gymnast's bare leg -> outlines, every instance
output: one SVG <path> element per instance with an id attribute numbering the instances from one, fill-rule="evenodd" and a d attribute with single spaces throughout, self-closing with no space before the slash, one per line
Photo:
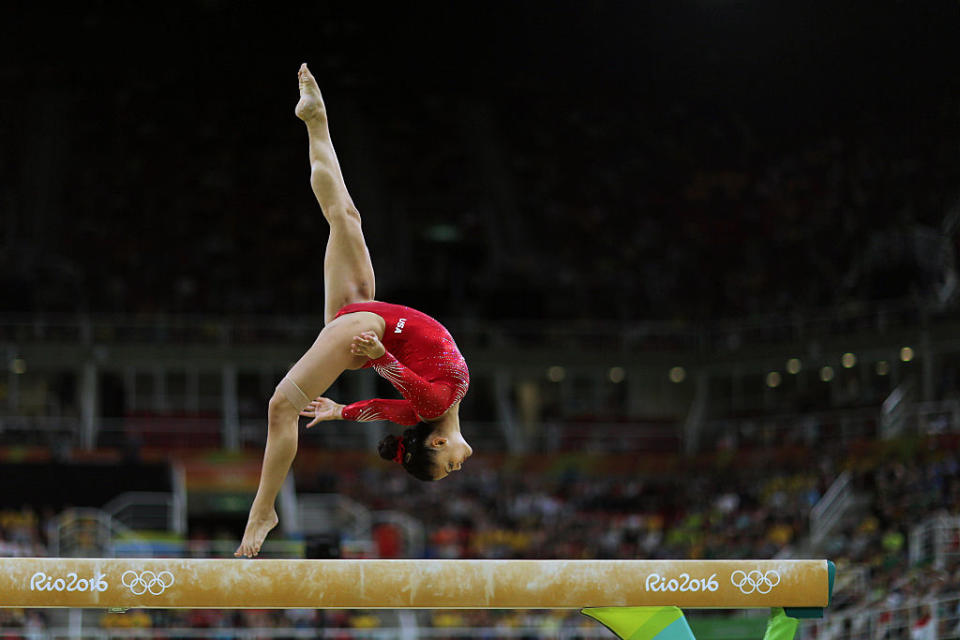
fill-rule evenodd
<path id="1" fill-rule="evenodd" d="M 279 522 L 274 503 L 297 451 L 299 413 L 312 399 L 322 395 L 344 370 L 360 368 L 367 359 L 351 353 L 350 346 L 354 337 L 365 331 L 374 331 L 382 339 L 384 322 L 380 315 L 364 312 L 351 313 L 334 319 L 336 312 L 346 304 L 373 300 L 375 290 L 374 271 L 362 232 L 360 216 L 346 188 L 329 133 L 326 111 L 317 83 L 304 63 L 299 72 L 300 99 L 294 112 L 307 126 L 311 167 L 311 185 L 329 227 L 324 264 L 324 303 L 325 326 L 313 345 L 289 371 L 283 383 L 288 391 L 276 390 L 270 400 L 268 410 L 268 433 L 260 481 L 241 543 L 234 555 L 250 557 L 257 555 L 267 535 Z"/>

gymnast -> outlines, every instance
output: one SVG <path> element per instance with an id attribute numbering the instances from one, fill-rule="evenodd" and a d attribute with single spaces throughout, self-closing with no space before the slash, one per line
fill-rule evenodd
<path id="1" fill-rule="evenodd" d="M 466 363 L 449 332 L 432 317 L 408 307 L 375 301 L 375 276 L 361 226 L 361 218 L 346 188 L 329 133 L 326 111 L 318 85 L 305 63 L 298 72 L 300 97 L 294 112 L 308 127 L 311 186 L 330 228 L 324 261 L 324 326 L 317 339 L 279 383 L 268 405 L 268 432 L 260 480 L 242 540 L 234 556 L 256 557 L 268 533 L 279 521 L 273 504 L 296 454 L 298 437 L 298 415 L 313 418 L 307 427 L 329 420 L 373 421 L 386 420 L 411 427 L 398 438 L 389 434 L 377 446 L 381 457 L 397 462 L 410 474 L 423 481 L 438 480 L 459 469 L 473 451 L 460 432 L 458 409 L 470 383 Z M 344 406 L 322 396 L 343 371 L 371 367 L 398 390 L 404 399 L 371 399 Z"/>

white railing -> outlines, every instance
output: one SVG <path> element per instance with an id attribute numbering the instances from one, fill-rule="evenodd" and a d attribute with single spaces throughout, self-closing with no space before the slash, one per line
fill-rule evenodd
<path id="1" fill-rule="evenodd" d="M 598 624 L 572 617 L 564 619 L 545 617 L 515 626 L 517 620 L 495 626 L 475 627 L 432 626 L 428 617 L 420 615 L 425 612 L 389 612 L 371 614 L 369 622 L 377 626 L 369 628 L 331 627 L 317 628 L 315 620 L 295 615 L 275 626 L 259 628 L 195 628 L 171 626 L 148 628 L 111 627 L 110 615 L 105 616 L 103 612 L 75 610 L 70 627 L 33 627 L 0 628 L 0 637 L 22 637 L 31 640 L 57 640 L 61 638 L 142 639 L 227 637 L 242 640 L 254 640 L 258 638 L 335 638 L 339 640 L 373 640 L 429 638 L 530 638 L 540 640 L 609 639 L 611 633 Z M 896 605 L 863 606 L 836 611 L 828 609 L 823 619 L 801 621 L 796 638 L 802 640 L 875 640 L 889 638 L 916 638 L 946 640 L 960 640 L 960 593 L 952 592 L 935 596 L 910 598 Z"/>
<path id="2" fill-rule="evenodd" d="M 461 344 L 503 346 L 544 342 L 590 348 L 639 349 L 663 351 L 685 351 L 727 352 L 746 347 L 807 340 L 814 336 L 852 334 L 867 330 L 882 334 L 898 329 L 920 327 L 922 319 L 936 314 L 922 308 L 913 300 L 894 300 L 866 305 L 831 307 L 804 314 L 771 314 L 717 321 L 709 324 L 691 323 L 678 327 L 676 323 L 645 321 L 623 322 L 587 321 L 546 324 L 541 320 L 483 322 L 467 318 L 444 318 L 445 322 Z M 173 314 L 147 317 L 100 314 L 0 314 L 0 342 L 12 343 L 33 342 L 88 344 L 95 342 L 110 344 L 162 343 L 223 345 L 309 343 L 323 326 L 322 318 L 255 315 L 237 317 Z"/>
<path id="3" fill-rule="evenodd" d="M 297 501 L 300 530 L 304 535 L 337 532 L 349 539 L 369 539 L 373 520 L 369 509 L 358 502 L 339 494 L 300 494 Z"/>
<path id="4" fill-rule="evenodd" d="M 186 447 L 221 446 L 223 422 L 220 418 L 192 417 L 171 417 L 158 415 L 154 417 L 102 418 L 96 421 L 96 445 L 102 447 Z M 66 447 L 80 447 L 82 430 L 80 417 L 71 416 L 22 416 L 0 415 L 0 440 L 7 445 L 38 445 Z M 265 421 L 257 421 L 256 428 L 266 433 Z"/>
<path id="5" fill-rule="evenodd" d="M 173 494 L 158 492 L 127 492 L 119 495 L 101 508 L 116 521 L 133 530 L 156 531 L 168 531 L 178 533 L 182 535 L 186 533 L 186 515 L 176 513 L 176 502 Z"/>
<path id="6" fill-rule="evenodd" d="M 325 450 L 365 450 L 375 453 L 376 449 L 370 445 L 367 432 L 356 424 L 346 421 L 332 421 L 324 423 L 323 429 L 301 429 L 299 433 L 300 448 L 316 447 Z M 462 420 L 461 425 L 465 436 L 474 448 L 483 451 L 502 451 L 506 444 L 497 423 L 468 420 Z M 239 440 L 242 448 L 247 447 L 262 448 L 266 442 L 267 424 L 265 420 L 241 423 Z M 384 421 L 381 425 L 383 435 L 392 431 L 396 431 L 398 427 Z"/>
<path id="7" fill-rule="evenodd" d="M 530 437 L 528 445 L 531 451 L 550 453 L 562 451 L 595 452 L 617 452 L 632 451 L 678 453 L 682 451 L 683 434 L 681 422 L 612 422 L 556 421 L 542 425 L 541 429 Z M 468 435 L 476 430 L 471 429 Z"/>
<path id="8" fill-rule="evenodd" d="M 230 638 L 236 640 L 252 640 L 280 638 L 310 639 L 317 638 L 331 638 L 337 640 L 399 640 L 423 638 L 520 639 L 543 640 L 610 640 L 612 634 L 598 623 L 593 623 L 591 627 L 577 627 L 554 629 L 543 629 L 535 627 L 509 627 L 463 628 L 450 627 L 434 628 L 415 627 L 411 629 L 401 627 L 365 628 L 296 628 L 292 627 L 240 628 L 221 627 L 206 629 L 178 628 L 169 627 L 136 629 L 124 628 L 54 628 L 46 629 L 0 628 L 0 638 L 25 638 L 29 640 L 92 639 L 155 639 L 162 640 L 170 638 Z"/>
<path id="9" fill-rule="evenodd" d="M 853 475 L 848 471 L 844 471 L 833 483 L 824 495 L 810 511 L 810 522 L 811 542 L 815 545 L 822 541 L 832 530 L 840 520 L 855 503 L 854 494 L 852 485 Z"/>
<path id="10" fill-rule="evenodd" d="M 896 387 L 881 404 L 881 436 L 886 439 L 890 439 L 896 437 L 904 430 L 909 396 L 913 386 L 911 383 L 905 383 Z"/>
<path id="11" fill-rule="evenodd" d="M 418 623 L 415 617 L 398 616 L 399 624 L 366 628 L 336 627 L 317 628 L 314 621 L 297 623 L 293 618 L 280 626 L 243 628 L 234 627 L 195 628 L 171 626 L 148 628 L 110 627 L 109 616 L 105 617 L 102 611 L 91 611 L 85 615 L 76 616 L 72 627 L 30 628 L 0 628 L 0 637 L 22 637 L 31 640 L 56 640 L 68 638 L 114 639 L 118 640 L 180 638 L 231 638 L 239 640 L 286 638 L 331 638 L 339 640 L 385 640 L 427 638 L 451 638 L 500 639 L 527 638 L 539 640 L 608 640 L 612 634 L 598 623 L 568 619 L 562 621 L 546 619 L 543 624 L 514 626 L 510 624 L 485 627 L 435 627 Z M 888 638 L 927 638 L 945 640 L 960 638 L 960 596 L 953 594 L 937 598 L 920 599 L 895 607 L 877 607 L 826 613 L 826 617 L 819 620 L 801 620 L 796 637 L 801 640 L 874 640 Z M 99 626 L 104 619 L 107 626 Z"/>
<path id="12" fill-rule="evenodd" d="M 858 408 L 823 411 L 817 411 L 715 420 L 707 422 L 704 426 L 704 438 L 708 439 L 722 436 L 736 438 L 738 446 L 779 446 L 786 442 L 815 443 L 841 445 L 857 440 L 880 438 L 884 431 L 883 422 L 885 418 L 881 408 Z M 900 404 L 899 426 L 902 433 L 925 435 L 960 432 L 960 401 L 950 400 L 939 402 L 905 403 Z"/>
<path id="13" fill-rule="evenodd" d="M 79 417 L 63 417 L 0 415 L 0 440 L 6 444 L 26 445 L 63 446 L 69 447 L 78 444 L 81 432 L 81 422 Z"/>
<path id="14" fill-rule="evenodd" d="M 722 434 L 738 439 L 739 446 L 779 446 L 786 442 L 842 444 L 859 439 L 878 437 L 882 418 L 880 410 L 867 408 L 776 415 L 710 421 L 705 424 L 701 441 L 710 442 Z M 530 450 L 549 452 L 576 450 L 606 452 L 638 451 L 678 452 L 682 450 L 683 435 L 679 423 L 651 422 L 593 422 L 557 421 L 543 424 L 530 440 Z M 97 420 L 97 446 L 131 446 L 181 448 L 223 447 L 223 422 L 220 418 L 155 416 Z M 57 446 L 80 446 L 81 425 L 78 417 L 0 416 L 0 439 L 6 444 Z M 960 432 L 960 401 L 913 403 L 905 408 L 904 424 L 907 431 L 923 435 Z M 324 429 L 300 430 L 301 445 L 344 450 L 368 449 L 367 434 L 350 422 L 326 422 Z M 504 438 L 498 423 L 463 420 L 463 430 L 475 449 L 482 450 L 504 450 Z M 265 420 L 249 420 L 239 424 L 240 446 L 263 447 L 268 429 Z"/>
<path id="15" fill-rule="evenodd" d="M 838 569 L 833 592 L 834 601 L 842 600 L 844 602 L 858 602 L 867 596 L 871 583 L 870 579 L 871 571 L 868 566 L 860 565 L 847 565 Z"/>
<path id="16" fill-rule="evenodd" d="M 949 432 L 955 432 L 960 430 L 960 400 L 949 400 L 940 402 L 928 402 L 916 403 L 911 406 L 910 415 L 913 421 L 912 425 L 918 433 L 930 435 Z"/>
<path id="17" fill-rule="evenodd" d="M 87 508 L 71 508 L 58 515 L 52 524 L 51 547 L 51 555 L 62 557 L 113 557 L 115 553 L 114 542 L 116 538 L 123 538 L 130 555 L 150 555 L 151 550 L 148 544 L 138 544 L 139 536 L 127 527 L 113 520 L 110 515 L 99 509 Z"/>
<path id="18" fill-rule="evenodd" d="M 788 443 L 812 444 L 828 442 L 832 445 L 841 445 L 857 440 L 874 438 L 878 434 L 881 417 L 879 408 L 857 408 L 755 416 L 744 418 L 733 418 L 707 421 L 703 427 L 701 440 L 710 441 L 719 437 L 733 439 L 733 446 L 745 448 L 758 447 L 763 448 L 778 447 Z"/>
<path id="19" fill-rule="evenodd" d="M 798 638 L 822 640 L 879 640 L 891 638 L 913 638 L 945 640 L 960 639 L 960 594 L 954 593 L 937 597 L 913 599 L 896 606 L 880 606 L 832 612 L 828 610 L 824 619 L 800 625 Z"/>
<path id="20" fill-rule="evenodd" d="M 960 558 L 960 516 L 938 515 L 927 519 L 912 529 L 909 535 L 909 558 L 912 565 L 931 563 L 937 567 L 946 566 L 950 561 Z"/>

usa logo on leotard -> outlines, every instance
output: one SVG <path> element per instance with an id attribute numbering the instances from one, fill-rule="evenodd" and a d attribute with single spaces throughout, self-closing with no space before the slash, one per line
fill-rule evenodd
<path id="1" fill-rule="evenodd" d="M 732 584 L 745 594 L 750 594 L 755 592 L 761 594 L 767 594 L 775 587 L 779 585 L 781 580 L 779 573 L 775 570 L 769 570 L 764 573 L 758 570 L 753 570 L 748 573 L 741 570 L 736 570 L 731 576 L 731 580 Z"/>
<path id="2" fill-rule="evenodd" d="M 128 570 L 122 575 L 121 580 L 122 584 L 129 589 L 135 595 L 142 595 L 148 592 L 153 595 L 157 596 L 162 594 L 165 590 L 174 584 L 174 577 L 172 573 L 168 571 L 161 571 L 159 574 L 152 571 L 145 571 L 139 574 L 132 570 Z"/>

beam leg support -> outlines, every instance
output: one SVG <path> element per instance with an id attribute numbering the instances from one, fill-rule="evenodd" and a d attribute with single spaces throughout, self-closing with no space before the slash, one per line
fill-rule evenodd
<path id="1" fill-rule="evenodd" d="M 689 625 L 680 608 L 673 606 L 663 607 L 624 607 L 590 608 L 581 609 L 581 613 L 598 621 L 623 640 L 695 640 Z"/>

